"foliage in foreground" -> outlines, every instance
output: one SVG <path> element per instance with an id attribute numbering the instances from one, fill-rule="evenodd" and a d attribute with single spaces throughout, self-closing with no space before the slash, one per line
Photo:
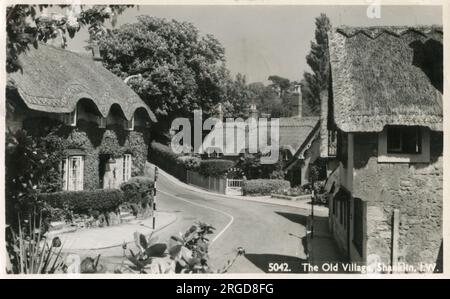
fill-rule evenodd
<path id="1" fill-rule="evenodd" d="M 34 219 L 23 221 L 29 226 L 21 226 L 19 221 L 19 230 L 17 234 L 11 227 L 7 226 L 6 235 L 6 247 L 8 256 L 6 270 L 7 274 L 48 274 L 61 273 L 65 270 L 65 265 L 61 255 L 62 247 L 60 239 L 56 237 L 49 243 L 42 234 L 42 221 L 37 225 L 37 220 L 35 216 Z"/>
<path id="2" fill-rule="evenodd" d="M 39 5 L 15 5 L 7 6 L 6 11 L 7 53 L 7 72 L 18 71 L 21 67 L 17 59 L 20 54 L 26 51 L 32 46 L 37 48 L 39 42 L 46 42 L 60 36 L 65 46 L 67 34 L 72 39 L 82 26 L 87 26 L 91 36 L 103 35 L 107 30 L 103 23 L 107 20 L 111 20 L 112 25 L 116 23 L 117 15 L 122 13 L 127 7 L 131 7 L 132 5 L 55 5 L 62 10 L 67 9 L 66 14 L 56 14 L 49 16 L 45 10 L 53 5 L 44 4 Z"/>
<path id="3" fill-rule="evenodd" d="M 178 236 L 172 236 L 168 243 L 157 243 L 158 238 L 151 235 L 148 239 L 142 234 L 135 232 L 135 243 L 140 250 L 136 253 L 129 249 L 129 255 L 126 254 L 127 245 L 123 244 L 123 254 L 124 260 L 121 266 L 116 269 L 114 273 L 140 273 L 144 274 L 148 273 L 155 274 L 182 273 L 225 273 L 236 260 L 238 256 L 245 254 L 244 248 L 238 248 L 236 255 L 232 261 L 228 261 L 228 264 L 220 270 L 214 271 L 208 263 L 209 258 L 208 253 L 209 240 L 206 236 L 213 233 L 214 227 L 205 223 L 197 222 L 188 229 L 185 233 Z M 132 265 L 125 265 L 125 259 L 129 261 Z"/>

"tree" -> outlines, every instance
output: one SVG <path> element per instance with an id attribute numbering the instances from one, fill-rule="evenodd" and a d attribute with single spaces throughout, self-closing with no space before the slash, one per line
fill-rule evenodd
<path id="1" fill-rule="evenodd" d="M 35 137 L 23 130 L 19 130 L 15 132 L 7 132 L 5 138 L 5 182 L 6 222 L 16 229 L 20 215 L 22 220 L 26 220 L 35 212 L 39 215 L 44 206 L 43 203 L 38 201 L 38 194 L 41 192 L 53 192 L 59 190 L 61 183 L 58 169 L 59 163 L 62 159 L 63 151 L 61 143 L 53 142 L 54 133 L 50 132 L 47 136 L 40 138 Z"/>
<path id="2" fill-rule="evenodd" d="M 294 93 L 294 89 L 296 82 L 291 82 L 287 79 L 275 75 L 269 77 L 274 82 L 278 82 L 267 86 L 260 82 L 248 84 L 248 87 L 251 92 L 253 102 L 257 105 L 259 112 L 270 114 L 271 117 L 288 117 L 296 115 L 298 110 L 294 109 L 298 101 L 298 96 Z"/>
<path id="3" fill-rule="evenodd" d="M 104 66 L 121 78 L 139 74 L 141 76 L 129 81 L 130 85 L 158 116 L 160 122 L 168 124 L 173 118 L 181 116 L 191 117 L 194 109 L 201 109 L 208 113 L 214 110 L 215 105 L 225 99 L 225 92 L 229 74 L 225 66 L 224 47 L 211 35 L 201 36 L 196 28 L 191 23 L 139 15 L 137 23 L 126 24 L 117 29 L 112 30 L 110 35 L 103 35 L 93 39 L 93 42 L 98 43 L 103 60 Z"/>
<path id="4" fill-rule="evenodd" d="M 66 10 L 66 14 L 54 14 L 49 16 L 46 9 L 54 5 L 12 5 L 7 7 L 6 12 L 7 49 L 6 53 L 7 59 L 7 72 L 12 72 L 22 69 L 17 59 L 20 54 L 30 49 L 30 46 L 37 48 L 40 42 L 46 42 L 59 36 L 62 38 L 64 47 L 67 33 L 72 38 L 83 26 L 87 26 L 91 35 L 98 35 L 107 32 L 104 22 L 109 19 L 114 26 L 118 14 L 122 13 L 126 8 L 133 5 L 97 5 L 93 6 L 83 5 L 55 5 L 62 10 Z"/>
<path id="5" fill-rule="evenodd" d="M 316 20 L 315 41 L 311 41 L 311 52 L 306 56 L 307 64 L 311 67 L 313 74 L 306 72 L 304 73 L 304 77 L 300 84 L 302 93 L 303 101 L 306 105 L 305 110 L 305 114 L 316 115 L 320 113 L 320 92 L 327 89 L 329 73 L 328 39 L 327 34 L 331 27 L 330 21 L 326 15 L 322 13 Z"/>
<path id="6" fill-rule="evenodd" d="M 231 117 L 235 118 L 240 117 L 244 119 L 249 118 L 249 107 L 251 102 L 254 97 L 254 94 L 247 83 L 245 75 L 238 73 L 235 78 L 235 80 L 230 79 L 227 86 L 226 99 L 226 105 L 225 117 Z"/>
<path id="7" fill-rule="evenodd" d="M 276 88 L 279 92 L 279 96 L 282 97 L 286 91 L 290 88 L 291 84 L 289 79 L 285 78 L 276 75 L 272 75 L 268 77 L 268 80 L 272 82 L 272 84 L 271 86 Z"/>

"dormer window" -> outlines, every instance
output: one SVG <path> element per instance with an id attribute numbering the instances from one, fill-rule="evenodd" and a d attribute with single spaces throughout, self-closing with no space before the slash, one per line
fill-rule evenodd
<path id="1" fill-rule="evenodd" d="M 66 113 L 62 114 L 62 121 L 65 125 L 75 127 L 77 124 L 77 108 L 75 108 L 74 111 L 70 112 L 71 113 Z"/>

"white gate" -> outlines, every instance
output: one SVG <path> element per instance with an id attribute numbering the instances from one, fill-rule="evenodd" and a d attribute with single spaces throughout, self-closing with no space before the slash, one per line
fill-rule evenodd
<path id="1" fill-rule="evenodd" d="M 230 195 L 242 195 L 242 188 L 243 180 L 239 179 L 226 179 L 226 187 L 225 194 Z"/>

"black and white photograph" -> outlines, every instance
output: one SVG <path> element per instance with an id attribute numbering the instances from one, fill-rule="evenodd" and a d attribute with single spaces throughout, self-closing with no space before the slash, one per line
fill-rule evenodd
<path id="1" fill-rule="evenodd" d="M 442 3 L 390 5 L 380 0 L 363 1 L 358 5 L 331 4 L 313 5 L 299 2 L 227 1 L 216 4 L 137 2 L 130 5 L 111 0 L 100 5 L 78 0 L 28 4 L 8 0 L 2 6 L 4 53 L 2 83 L 4 87 L 2 171 L 2 277 L 87 277 L 92 274 L 127 277 L 147 275 L 154 277 L 237 277 L 241 274 L 299 279 L 309 277 L 441 277 L 444 272 L 444 85 L 444 21 L 449 8 Z M 183 285 L 176 293 L 209 293 L 213 289 L 192 289 Z M 248 292 L 271 293 L 269 285 Z"/>

